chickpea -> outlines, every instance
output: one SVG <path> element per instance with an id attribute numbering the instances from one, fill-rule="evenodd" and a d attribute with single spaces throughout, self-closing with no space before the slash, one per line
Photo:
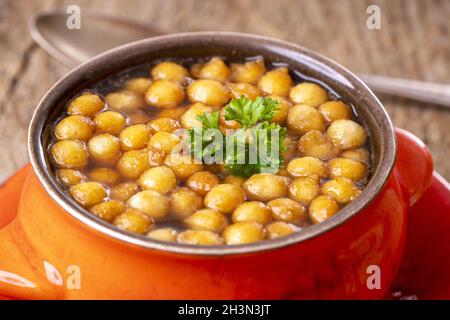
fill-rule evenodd
<path id="1" fill-rule="evenodd" d="M 186 180 L 186 186 L 188 187 L 201 196 L 205 196 L 211 189 L 220 183 L 220 179 L 212 173 L 208 171 L 200 171 L 195 173 Z"/>
<path id="2" fill-rule="evenodd" d="M 162 109 L 156 113 L 155 117 L 160 118 L 170 118 L 176 120 L 178 120 L 181 116 L 186 110 L 186 107 L 184 106 L 181 106 L 177 107 L 169 109 Z"/>
<path id="3" fill-rule="evenodd" d="M 131 150 L 124 153 L 123 154 L 118 161 L 116 168 L 121 175 L 122 176 L 127 179 L 136 179 L 146 170 L 150 168 L 149 157 L 149 152 L 146 150 Z"/>
<path id="4" fill-rule="evenodd" d="M 218 233 L 222 231 L 228 224 L 226 219 L 223 214 L 215 210 L 209 209 L 202 209 L 197 211 L 193 214 L 183 220 L 184 224 L 189 228 L 195 230 L 206 230 Z"/>
<path id="5" fill-rule="evenodd" d="M 78 115 L 73 115 L 62 119 L 59 123 L 55 126 L 54 131 L 55 136 L 58 140 L 69 139 L 85 141 L 89 140 L 92 136 L 95 130 L 95 126 L 91 119 L 87 117 Z"/>
<path id="6" fill-rule="evenodd" d="M 356 182 L 357 182 L 365 178 L 367 174 L 367 165 L 364 163 L 350 159 L 342 158 L 335 158 L 328 161 L 328 165 L 330 173 L 330 177 L 334 178 L 337 177 L 346 177 Z"/>
<path id="7" fill-rule="evenodd" d="M 73 198 L 84 207 L 89 207 L 94 205 L 103 201 L 107 195 L 105 188 L 100 183 L 94 182 L 83 182 L 70 187 L 69 191 Z"/>
<path id="8" fill-rule="evenodd" d="M 140 187 L 145 190 L 153 190 L 158 192 L 162 194 L 165 194 L 171 191 L 175 188 L 177 184 L 177 180 L 176 176 L 173 171 L 169 168 L 165 166 L 158 166 L 149 169 L 142 173 L 137 182 Z"/>
<path id="9" fill-rule="evenodd" d="M 265 236 L 265 231 L 262 225 L 256 222 L 250 221 L 243 221 L 231 225 L 226 228 L 223 233 L 223 237 L 227 245 L 234 245 L 250 243 L 264 240 Z"/>
<path id="10" fill-rule="evenodd" d="M 231 64 L 232 77 L 233 81 L 240 82 L 248 82 L 246 83 L 256 84 L 260 78 L 264 75 L 265 71 L 266 71 L 265 66 L 263 59 L 258 59 L 253 61 L 249 61 L 243 64 Z"/>
<path id="11" fill-rule="evenodd" d="M 206 207 L 219 211 L 223 213 L 230 213 L 241 204 L 244 200 L 244 193 L 240 187 L 234 184 L 219 184 L 211 189 L 206 195 L 204 199 L 204 203 Z"/>
<path id="12" fill-rule="evenodd" d="M 153 82 L 149 79 L 144 77 L 136 77 L 138 78 L 133 78 L 126 81 L 125 84 L 125 89 L 129 91 L 135 92 L 141 95 L 144 95 L 146 91 L 150 86 Z"/>
<path id="13" fill-rule="evenodd" d="M 289 195 L 293 200 L 297 201 L 303 205 L 307 206 L 319 193 L 319 180 L 317 176 L 310 176 L 306 177 L 299 177 L 294 180 L 289 187 Z"/>
<path id="14" fill-rule="evenodd" d="M 109 93 L 105 99 L 110 109 L 121 112 L 128 113 L 135 112 L 145 107 L 145 102 L 142 96 L 134 91 L 123 90 L 117 92 Z"/>
<path id="15" fill-rule="evenodd" d="M 328 100 L 328 95 L 327 91 L 317 84 L 309 82 L 304 82 L 297 85 L 290 90 L 289 95 L 290 100 L 294 103 L 299 104 L 303 104 L 307 105 L 311 107 L 317 107 L 324 103 Z"/>
<path id="16" fill-rule="evenodd" d="M 351 111 L 349 107 L 344 103 L 340 101 L 328 101 L 320 106 L 318 110 L 324 119 L 328 122 L 332 122 L 336 120 L 343 119 L 350 119 L 351 117 Z"/>
<path id="17" fill-rule="evenodd" d="M 297 142 L 297 138 L 288 136 L 285 138 L 284 145 L 285 149 L 282 153 L 283 158 L 286 160 L 288 160 L 296 156 L 297 152 L 297 145 L 296 147 Z"/>
<path id="18" fill-rule="evenodd" d="M 127 209 L 122 213 L 120 214 L 114 219 L 113 224 L 120 229 L 134 233 L 145 234 L 150 228 L 153 222 L 148 216 L 138 210 L 132 209 Z"/>
<path id="19" fill-rule="evenodd" d="M 120 201 L 114 200 L 110 200 L 108 201 L 102 202 L 93 206 L 89 209 L 90 212 L 102 219 L 109 222 L 113 221 L 114 218 L 118 215 L 124 211 L 125 211 L 126 207 L 124 203 Z"/>
<path id="20" fill-rule="evenodd" d="M 166 132 L 156 132 L 150 139 L 148 144 L 149 148 L 160 151 L 166 154 L 169 154 L 175 146 L 177 146 L 180 142 L 180 141 L 179 137 L 174 134 Z"/>
<path id="21" fill-rule="evenodd" d="M 158 166 L 164 164 L 165 154 L 162 150 L 157 150 L 150 147 L 148 150 L 148 157 L 150 166 Z"/>
<path id="22" fill-rule="evenodd" d="M 321 131 L 313 130 L 307 133 L 300 138 L 298 142 L 297 147 L 300 152 L 303 156 L 309 156 L 318 158 L 322 160 L 327 160 L 335 157 L 339 154 L 339 149 L 335 146 L 327 135 L 320 132 Z"/>
<path id="23" fill-rule="evenodd" d="M 139 110 L 133 113 L 129 114 L 128 115 L 128 121 L 130 125 L 143 124 L 144 124 L 150 121 L 151 120 L 151 116 L 149 114 L 142 110 Z"/>
<path id="24" fill-rule="evenodd" d="M 210 164 L 205 164 L 205 166 L 206 170 L 212 172 L 210 173 L 216 174 L 216 175 L 225 173 L 225 171 L 224 164 L 218 163 L 214 163 Z"/>
<path id="25" fill-rule="evenodd" d="M 239 129 L 241 126 L 239 122 L 235 120 L 226 120 L 225 117 L 225 109 L 226 107 L 221 108 L 221 109 L 219 113 L 219 121 L 220 125 L 224 127 L 226 129 Z"/>
<path id="26" fill-rule="evenodd" d="M 299 203 L 288 198 L 279 198 L 268 202 L 268 206 L 271 210 L 273 219 L 279 221 L 296 224 L 300 224 L 305 222 L 307 218 L 307 210 Z"/>
<path id="27" fill-rule="evenodd" d="M 77 169 L 83 168 L 88 164 L 89 158 L 89 154 L 86 147 L 85 143 L 77 140 L 61 140 L 52 145 L 50 149 L 52 159 L 55 164 L 58 168 Z"/>
<path id="28" fill-rule="evenodd" d="M 292 85 L 292 78 L 290 77 L 288 68 L 284 67 L 281 67 L 268 72 L 260 78 L 258 82 L 258 86 L 260 90 L 269 95 L 287 96 L 289 92 Z"/>
<path id="29" fill-rule="evenodd" d="M 110 189 L 110 198 L 116 200 L 123 201 L 121 202 L 126 202 L 128 199 L 139 191 L 139 188 L 137 184 L 133 182 L 125 182 L 115 186 Z"/>
<path id="30" fill-rule="evenodd" d="M 87 145 L 90 157 L 93 162 L 100 165 L 111 166 L 117 163 L 119 159 L 121 154 L 119 140 L 118 138 L 110 134 L 100 134 L 93 137 L 88 141 Z"/>
<path id="31" fill-rule="evenodd" d="M 238 207 L 233 211 L 232 217 L 232 221 L 235 223 L 245 221 L 250 221 L 257 222 L 264 225 L 270 222 L 272 218 L 272 214 L 270 208 L 263 203 L 258 201 L 245 201 Z"/>
<path id="32" fill-rule="evenodd" d="M 326 220 L 335 214 L 340 209 L 337 203 L 332 197 L 324 195 L 320 195 L 313 199 L 309 207 L 309 214 L 312 220 L 315 224 L 320 223 Z"/>
<path id="33" fill-rule="evenodd" d="M 152 134 L 159 132 L 166 132 L 170 133 L 177 129 L 181 128 L 180 124 L 178 121 L 171 118 L 160 118 L 152 120 L 148 123 L 148 126 Z"/>
<path id="34" fill-rule="evenodd" d="M 207 106 L 201 103 L 194 103 L 190 108 L 186 110 L 181 117 L 181 123 L 182 127 L 187 129 L 196 127 L 200 127 L 202 126 L 201 122 L 197 119 L 197 116 L 202 115 L 207 112 L 209 112 L 213 111 L 213 107 Z"/>
<path id="35" fill-rule="evenodd" d="M 180 104 L 184 100 L 185 96 L 184 90 L 178 83 L 168 80 L 157 80 L 148 89 L 145 94 L 145 101 L 150 105 L 156 108 L 162 108 L 162 109 L 175 107 Z"/>
<path id="36" fill-rule="evenodd" d="M 288 128 L 296 133 L 300 134 L 304 134 L 312 130 L 317 130 L 321 132 L 325 131 L 325 123 L 322 117 L 319 112 L 315 108 L 305 105 L 296 105 L 289 109 L 286 122 Z"/>
<path id="37" fill-rule="evenodd" d="M 282 125 L 286 122 L 287 118 L 289 112 L 290 104 L 286 99 L 280 96 L 279 96 L 272 95 L 267 97 L 277 101 L 278 101 L 278 109 L 275 114 L 271 121 L 272 122 Z"/>
<path id="38" fill-rule="evenodd" d="M 178 242 L 181 243 L 193 245 L 218 245 L 223 244 L 223 239 L 215 233 L 210 231 L 204 230 L 187 230 L 178 234 L 177 239 Z"/>
<path id="39" fill-rule="evenodd" d="M 197 210 L 203 207 L 203 199 L 194 192 L 188 188 L 183 187 L 175 190 L 171 193 L 170 197 L 171 203 L 170 212 L 178 219 L 183 219 L 193 214 Z"/>
<path id="40" fill-rule="evenodd" d="M 230 80 L 231 75 L 231 71 L 221 58 L 215 57 L 208 62 L 204 64 L 199 71 L 199 78 L 219 81 L 224 83 Z"/>
<path id="41" fill-rule="evenodd" d="M 335 145 L 339 147 L 341 150 L 345 150 L 352 149 L 360 147 L 365 143 L 367 138 L 367 134 L 365 130 L 362 126 L 355 122 L 351 120 L 337 120 L 332 122 L 327 130 L 327 134 Z"/>
<path id="42" fill-rule="evenodd" d="M 163 62 L 158 64 L 152 68 L 151 73 L 153 79 L 158 80 L 168 80 L 181 82 L 185 80 L 185 78 L 189 76 L 189 73 L 186 68 L 179 64 L 174 62 L 166 61 L 168 62 Z"/>
<path id="43" fill-rule="evenodd" d="M 171 153 L 165 158 L 164 164 L 166 165 L 174 171 L 178 178 L 184 181 L 188 179 L 190 176 L 199 171 L 202 171 L 204 168 L 202 164 L 197 162 L 193 157 L 186 155 L 182 155 L 175 153 Z"/>
<path id="44" fill-rule="evenodd" d="M 122 151 L 136 150 L 146 147 L 150 137 L 150 132 L 148 128 L 145 124 L 136 124 L 126 128 L 119 134 L 120 144 Z"/>
<path id="45" fill-rule="evenodd" d="M 93 117 L 97 112 L 101 111 L 104 107 L 104 103 L 102 99 L 98 95 L 90 93 L 85 93 L 72 100 L 69 105 L 66 112 L 70 115 L 79 115 L 89 117 Z"/>
<path id="46" fill-rule="evenodd" d="M 261 96 L 261 92 L 258 87 L 255 86 L 251 84 L 243 82 L 239 82 L 241 83 L 229 83 L 228 86 L 229 89 L 233 98 L 239 98 L 242 96 L 244 96 L 252 100 L 258 98 L 256 97 Z"/>
<path id="47" fill-rule="evenodd" d="M 87 178 L 79 171 L 71 169 L 58 169 L 56 172 L 57 177 L 60 182 L 65 186 L 71 186 L 77 184 L 78 184 L 87 180 Z"/>
<path id="48" fill-rule="evenodd" d="M 155 240 L 164 241 L 175 242 L 176 240 L 177 234 L 176 230 L 175 230 L 171 228 L 160 228 L 151 231 L 147 233 L 147 237 L 148 237 Z"/>
<path id="49" fill-rule="evenodd" d="M 102 133 L 108 133 L 114 135 L 118 134 L 125 128 L 126 124 L 126 117 L 122 114 L 118 112 L 114 111 L 106 111 L 101 113 L 97 114 L 94 120 L 97 130 L 97 132 Z"/>
<path id="50" fill-rule="evenodd" d="M 369 164 L 370 162 L 370 153 L 367 149 L 363 148 L 359 148 L 357 149 L 353 149 L 342 152 L 341 157 L 348 159 L 351 159 L 356 161 L 360 161 L 364 163 Z"/>
<path id="51" fill-rule="evenodd" d="M 323 161 L 319 159 L 314 157 L 307 156 L 305 157 L 297 158 L 292 160 L 288 163 L 287 170 L 292 177 L 300 177 L 305 176 L 316 175 L 320 178 L 326 178 L 328 174 L 327 171 L 327 165 Z"/>
<path id="52" fill-rule="evenodd" d="M 250 199 L 264 202 L 272 200 L 278 198 L 283 197 L 287 195 L 287 188 L 283 177 L 278 176 L 271 174 L 260 173 L 262 174 L 256 174 L 252 176 L 243 184 L 243 188 L 246 194 Z"/>
<path id="53" fill-rule="evenodd" d="M 239 186 L 242 186 L 246 180 L 245 178 L 239 176 L 229 175 L 224 178 L 223 182 L 227 184 L 235 184 Z"/>
<path id="54" fill-rule="evenodd" d="M 275 239 L 277 238 L 286 236 L 291 234 L 299 230 L 300 230 L 300 228 L 294 225 L 285 222 L 279 221 L 275 221 L 270 224 L 266 227 L 269 240 L 270 239 Z"/>
<path id="55" fill-rule="evenodd" d="M 116 184 L 118 183 L 120 179 L 120 175 L 114 170 L 110 168 L 106 168 L 98 167 L 100 168 L 96 168 L 92 169 L 89 173 L 89 176 L 90 180 L 111 186 Z"/>
<path id="56" fill-rule="evenodd" d="M 229 91 L 219 82 L 214 80 L 205 80 L 197 80 L 191 83 L 188 88 L 187 91 L 190 101 L 194 102 L 198 102 L 214 107 L 220 107 L 225 104 L 229 101 L 230 97 Z"/>
<path id="57" fill-rule="evenodd" d="M 145 190 L 137 193 L 130 198 L 127 203 L 129 206 L 142 212 L 149 217 L 159 221 L 166 217 L 169 210 L 170 204 L 169 200 L 167 198 L 156 191 L 152 190 Z"/>
<path id="58" fill-rule="evenodd" d="M 320 190 L 322 194 L 328 195 L 334 198 L 338 203 L 342 204 L 346 204 L 351 202 L 359 196 L 361 192 L 357 186 L 353 182 L 351 179 L 344 177 L 336 177 L 322 185 L 321 190 Z"/>

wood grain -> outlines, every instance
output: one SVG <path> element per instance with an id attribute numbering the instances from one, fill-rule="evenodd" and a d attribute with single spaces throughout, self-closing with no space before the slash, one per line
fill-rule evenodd
<path id="1" fill-rule="evenodd" d="M 131 0 L 127 1 L 121 0 L 0 0 L 0 146 L 0 181 L 28 161 L 26 143 L 27 127 L 34 108 L 40 99 L 53 83 L 66 73 L 68 69 L 50 57 L 34 44 L 28 33 L 27 20 L 33 13 L 50 8 L 59 8 L 76 3 L 83 9 L 94 9 L 151 23 L 169 32 L 203 30 L 221 30 L 247 32 L 268 35 L 297 43 L 322 53 L 355 71 L 406 77 L 417 79 L 450 82 L 450 0 L 421 0 L 385 1 L 343 0 L 299 1 L 231 0 L 227 1 L 197 0 Z M 380 96 L 396 126 L 409 130 L 426 142 L 433 154 L 436 169 L 450 180 L 450 110 L 420 103 Z M 368 4 L 380 5 L 382 16 L 382 30 L 369 30 L 366 26 Z"/>

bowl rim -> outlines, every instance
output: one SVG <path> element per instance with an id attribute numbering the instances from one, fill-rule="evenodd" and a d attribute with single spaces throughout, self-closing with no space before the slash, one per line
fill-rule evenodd
<path id="1" fill-rule="evenodd" d="M 54 84 L 39 102 L 33 114 L 28 133 L 28 150 L 32 166 L 36 175 L 46 191 L 57 204 L 78 221 L 92 229 L 126 244 L 148 249 L 181 254 L 215 256 L 256 253 L 280 248 L 297 244 L 316 237 L 341 225 L 360 212 L 371 203 L 382 190 L 390 175 L 395 163 L 397 146 L 394 127 L 386 111 L 380 101 L 366 85 L 349 70 L 325 56 L 298 45 L 285 41 L 265 36 L 234 32 L 210 31 L 190 32 L 178 33 L 149 38 L 129 43 L 109 50 L 96 56 L 72 70 Z M 375 108 L 382 120 L 384 125 L 382 132 L 383 146 L 381 159 L 377 174 L 372 176 L 369 183 L 358 198 L 340 210 L 338 214 L 323 222 L 309 227 L 285 237 L 240 245 L 226 245 L 204 246 L 191 245 L 154 240 L 142 235 L 133 234 L 120 230 L 108 222 L 102 220 L 75 203 L 62 188 L 57 185 L 46 165 L 44 157 L 45 149 L 42 142 L 42 135 L 46 119 L 43 115 L 54 105 L 52 97 L 59 88 L 78 77 L 80 72 L 84 72 L 96 64 L 111 60 L 125 53 L 137 48 L 150 48 L 164 42 L 175 41 L 186 38 L 207 40 L 218 39 L 224 41 L 238 38 L 243 41 L 256 41 L 299 53 L 317 62 L 327 64 L 337 71 L 358 88 L 358 93 L 370 98 L 372 102 L 371 108 Z"/>

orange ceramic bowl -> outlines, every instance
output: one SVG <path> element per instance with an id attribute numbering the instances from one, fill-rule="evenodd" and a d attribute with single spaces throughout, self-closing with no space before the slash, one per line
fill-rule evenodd
<path id="1" fill-rule="evenodd" d="M 264 37 L 235 33 L 201 32 L 177 34 L 138 41 L 109 51 L 76 68 L 56 84 L 39 103 L 30 125 L 29 138 L 29 151 L 33 168 L 23 187 L 17 215 L 0 233 L 0 296 L 17 298 L 58 299 L 277 299 L 382 298 L 386 294 L 398 268 L 402 253 L 408 207 L 418 199 L 429 183 L 432 169 L 431 157 L 422 143 L 403 130 L 396 133 L 382 105 L 370 90 L 354 75 L 334 62 L 297 45 Z M 51 170 L 46 152 L 54 119 L 61 113 L 68 99 L 84 88 L 121 70 L 160 58 L 197 58 L 218 55 L 238 60 L 249 56 L 262 55 L 269 62 L 284 62 L 305 76 L 317 79 L 327 88 L 346 98 L 364 119 L 371 137 L 373 158 L 373 175 L 360 197 L 327 221 L 286 237 L 247 245 L 207 247 L 161 242 L 121 231 L 91 214 L 79 206 L 59 187 Z"/>

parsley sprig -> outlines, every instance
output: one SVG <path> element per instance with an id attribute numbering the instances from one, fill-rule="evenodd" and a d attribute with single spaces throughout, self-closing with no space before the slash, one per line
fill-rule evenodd
<path id="1" fill-rule="evenodd" d="M 238 99 L 235 99 L 230 102 L 225 109 L 224 116 L 225 120 L 235 120 L 239 122 L 243 127 L 249 128 L 259 122 L 271 120 L 275 115 L 278 108 L 278 101 L 273 99 L 267 98 L 259 97 L 254 100 L 251 100 L 244 96 L 242 96 Z"/>

